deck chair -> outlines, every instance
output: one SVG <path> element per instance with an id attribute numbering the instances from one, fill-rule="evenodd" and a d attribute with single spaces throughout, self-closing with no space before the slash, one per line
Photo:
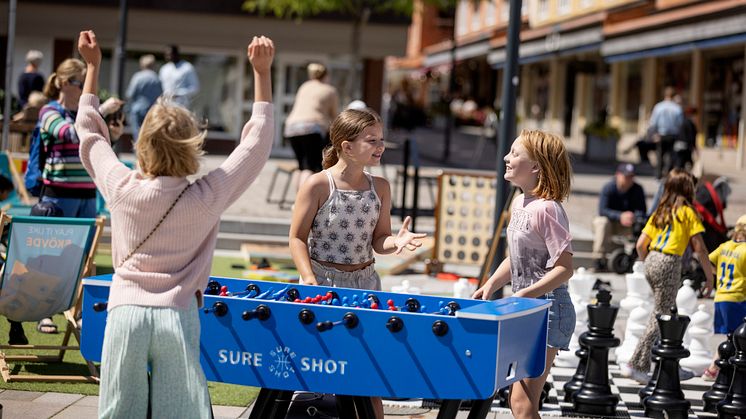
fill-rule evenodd
<path id="1" fill-rule="evenodd" d="M 0 206 L 3 211 L 12 215 L 29 215 L 32 204 L 30 196 L 25 187 L 22 177 L 15 166 L 12 157 L 8 151 L 0 152 L 0 174 L 11 180 L 16 188 L 11 192 L 5 201 L 0 202 Z"/>
<path id="2" fill-rule="evenodd" d="M 79 351 L 80 333 L 78 322 L 81 313 L 82 277 L 94 274 L 93 260 L 104 225 L 103 219 L 35 217 L 29 216 L 12 216 L 2 213 L 0 222 L 4 232 L 7 228 L 7 251 L 4 256 L 5 262 L 0 275 L 0 313 L 13 321 L 36 321 L 63 312 L 67 325 L 60 345 L 0 345 L 0 373 L 5 382 L 52 381 L 98 382 L 98 370 L 92 362 L 87 362 L 90 375 L 79 376 L 69 375 L 28 375 L 12 374 L 8 362 L 62 362 L 66 351 L 71 350 Z M 24 355 L 8 355 L 6 350 L 23 350 Z M 59 351 L 52 355 L 39 355 L 37 351 Z M 72 334 L 77 339 L 78 346 L 69 345 Z"/>

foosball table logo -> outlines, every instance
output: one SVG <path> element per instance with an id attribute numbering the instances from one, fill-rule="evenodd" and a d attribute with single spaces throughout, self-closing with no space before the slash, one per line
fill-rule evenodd
<path id="1" fill-rule="evenodd" d="M 288 378 L 291 374 L 295 374 L 295 371 L 292 365 L 292 361 L 297 355 L 288 347 L 278 346 L 269 352 L 273 360 L 272 363 L 269 367 L 270 372 L 274 373 L 276 377 Z"/>

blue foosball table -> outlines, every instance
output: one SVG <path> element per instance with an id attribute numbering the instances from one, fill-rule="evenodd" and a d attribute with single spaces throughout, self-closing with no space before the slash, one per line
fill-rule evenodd
<path id="1" fill-rule="evenodd" d="M 259 281 L 211 276 L 200 315 L 201 328 L 200 361 L 208 380 L 263 388 L 251 417 L 284 417 L 273 404 L 281 393 L 287 403 L 294 390 L 346 395 L 361 404 L 371 396 L 389 398 L 424 398 L 451 401 L 472 400 L 486 402 L 478 407 L 485 410 L 497 390 L 523 378 L 541 376 L 545 365 L 549 301 L 511 297 L 494 301 L 487 301 Z M 111 274 L 83 279 L 83 319 L 81 351 L 85 359 L 100 363 Z M 452 409 L 454 418 L 459 404 L 442 404 L 441 410 Z"/>

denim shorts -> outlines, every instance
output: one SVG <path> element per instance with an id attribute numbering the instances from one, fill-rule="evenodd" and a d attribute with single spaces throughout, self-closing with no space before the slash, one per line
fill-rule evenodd
<path id="1" fill-rule="evenodd" d="M 553 301 L 549 311 L 549 320 L 547 341 L 547 345 L 551 348 L 557 348 L 561 350 L 569 350 L 569 344 L 575 327 L 576 317 L 573 304 L 566 286 L 561 286 L 539 298 Z"/>

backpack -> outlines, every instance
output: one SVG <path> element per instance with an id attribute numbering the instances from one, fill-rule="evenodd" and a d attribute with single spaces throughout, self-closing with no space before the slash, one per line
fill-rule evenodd
<path id="1" fill-rule="evenodd" d="M 31 195 L 36 197 L 40 196 L 43 183 L 43 172 L 47 157 L 47 151 L 41 138 L 41 119 L 39 119 L 36 124 L 31 136 L 28 162 L 26 172 L 24 175 L 24 183 L 26 188 Z M 64 115 L 64 108 L 56 101 L 50 101 L 47 105 L 52 107 L 60 113 Z"/>

